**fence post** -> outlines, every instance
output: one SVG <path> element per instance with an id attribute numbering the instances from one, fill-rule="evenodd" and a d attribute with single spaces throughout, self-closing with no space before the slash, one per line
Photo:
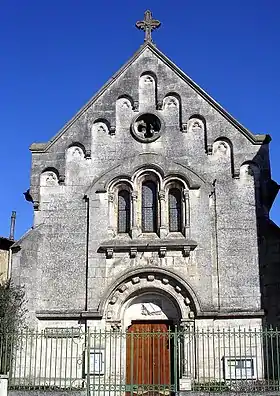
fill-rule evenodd
<path id="1" fill-rule="evenodd" d="M 8 392 L 7 394 L 8 388 L 8 375 L 6 375 L 0 374 L 0 396 L 7 396 Z"/>

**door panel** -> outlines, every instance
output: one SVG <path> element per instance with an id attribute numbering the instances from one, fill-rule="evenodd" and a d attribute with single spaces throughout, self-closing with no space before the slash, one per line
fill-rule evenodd
<path id="1" fill-rule="evenodd" d="M 164 323 L 134 323 L 128 330 L 126 344 L 126 383 L 133 386 L 133 392 L 140 393 L 148 391 L 147 385 L 154 385 L 148 389 L 150 390 L 154 389 L 164 393 L 165 388 L 167 390 L 170 384 L 171 354 L 171 343 L 170 336 L 168 332 L 168 325 Z"/>

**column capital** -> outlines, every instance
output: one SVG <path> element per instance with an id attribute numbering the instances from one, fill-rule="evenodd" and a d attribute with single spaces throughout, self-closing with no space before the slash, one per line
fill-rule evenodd
<path id="1" fill-rule="evenodd" d="M 159 199 L 161 200 L 165 200 L 166 195 L 164 190 L 160 190 L 159 193 Z"/>
<path id="2" fill-rule="evenodd" d="M 189 199 L 189 190 L 188 189 L 184 189 L 183 192 L 183 193 L 185 200 Z"/>
<path id="3" fill-rule="evenodd" d="M 138 196 L 138 195 L 137 191 L 132 191 L 131 195 L 131 199 L 133 200 L 137 200 Z"/>
<path id="4" fill-rule="evenodd" d="M 109 192 L 108 195 L 108 201 L 111 203 L 114 201 L 115 195 L 113 192 Z"/>

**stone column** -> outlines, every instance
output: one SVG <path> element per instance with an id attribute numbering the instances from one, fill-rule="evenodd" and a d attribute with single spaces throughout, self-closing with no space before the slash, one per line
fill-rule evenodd
<path id="1" fill-rule="evenodd" d="M 183 192 L 184 196 L 184 234 L 186 238 L 189 238 L 190 236 L 190 214 L 189 195 L 189 190 L 185 189 Z"/>
<path id="2" fill-rule="evenodd" d="M 0 396 L 7 396 L 8 392 L 8 375 L 5 375 L 1 374 L 0 377 Z"/>
<path id="3" fill-rule="evenodd" d="M 195 343 L 194 322 L 190 321 L 183 321 L 180 325 L 181 345 L 181 356 L 180 360 L 182 361 L 182 371 L 180 381 L 180 390 L 191 390 L 191 381 L 194 376 L 195 372 Z"/>
<path id="4" fill-rule="evenodd" d="M 165 191 L 162 190 L 160 191 L 159 192 L 160 213 L 160 238 L 163 238 L 167 236 L 168 232 L 168 227 L 166 217 L 166 196 Z"/>
<path id="5" fill-rule="evenodd" d="M 137 192 L 135 191 L 134 190 L 131 194 L 131 233 L 132 239 L 135 238 L 137 238 L 139 233 L 138 234 L 137 219 Z"/>
<path id="6" fill-rule="evenodd" d="M 113 192 L 109 192 L 108 195 L 108 223 L 109 221 L 108 230 L 110 235 L 113 236 L 114 236 L 116 229 L 115 231 L 114 218 L 114 201 L 115 195 Z"/>

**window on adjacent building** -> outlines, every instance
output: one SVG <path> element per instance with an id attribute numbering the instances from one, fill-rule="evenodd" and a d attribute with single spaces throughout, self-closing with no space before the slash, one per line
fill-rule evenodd
<path id="1" fill-rule="evenodd" d="M 172 232 L 181 232 L 182 230 L 182 195 L 180 189 L 176 188 L 171 188 L 169 191 L 168 196 L 169 218 L 169 231 Z"/>
<path id="2" fill-rule="evenodd" d="M 118 233 L 128 233 L 130 229 L 130 196 L 129 191 L 125 190 L 120 190 L 118 193 Z"/>
<path id="3" fill-rule="evenodd" d="M 142 184 L 142 232 L 157 232 L 157 188 L 155 183 L 151 181 L 147 181 Z"/>

